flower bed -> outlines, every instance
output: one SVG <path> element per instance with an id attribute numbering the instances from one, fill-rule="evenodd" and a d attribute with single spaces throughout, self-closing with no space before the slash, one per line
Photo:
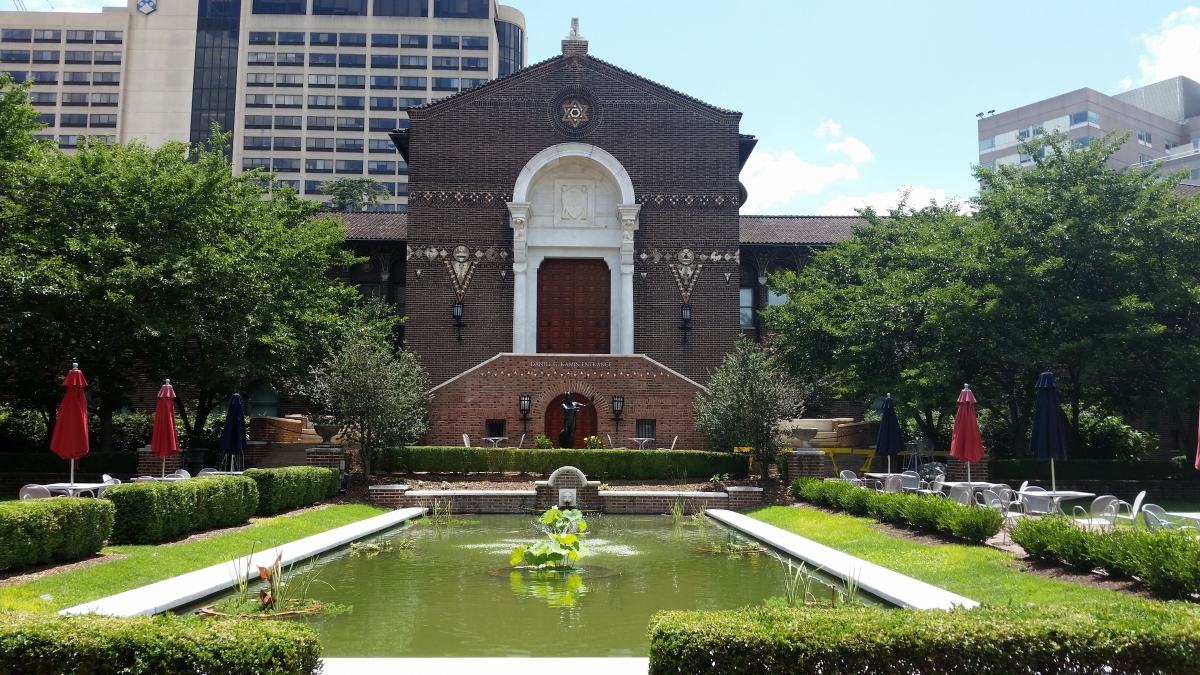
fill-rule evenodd
<path id="1" fill-rule="evenodd" d="M 99 552 L 112 531 L 114 522 L 114 509 L 111 503 L 101 500 L 78 498 L 57 498 L 4 502 L 0 502 L 0 569 L 43 563 L 80 559 Z"/>

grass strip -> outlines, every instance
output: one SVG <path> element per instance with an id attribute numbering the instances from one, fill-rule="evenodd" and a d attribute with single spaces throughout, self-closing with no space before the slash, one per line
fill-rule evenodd
<path id="1" fill-rule="evenodd" d="M 55 611 L 159 581 L 249 554 L 252 550 L 263 550 L 378 515 L 385 511 L 366 505 L 340 505 L 296 515 L 254 519 L 250 528 L 202 540 L 172 545 L 130 545 L 106 547 L 102 552 L 123 554 L 128 557 L 44 577 L 0 589 L 0 610 Z"/>
<path id="2" fill-rule="evenodd" d="M 953 544 L 931 545 L 889 536 L 872 527 L 873 520 L 797 507 L 769 506 L 747 512 L 751 517 L 876 564 L 985 604 L 1048 605 L 1077 606 L 1099 602 L 1119 604 L 1134 602 L 1134 598 L 1114 591 L 1048 579 L 1019 571 L 1021 564 L 1013 554 L 989 547 Z"/>

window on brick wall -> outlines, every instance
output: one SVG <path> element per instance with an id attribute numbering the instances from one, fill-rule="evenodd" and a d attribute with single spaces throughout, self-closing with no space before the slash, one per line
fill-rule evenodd
<path id="1" fill-rule="evenodd" d="M 739 298 L 740 328 L 754 328 L 754 297 L 755 287 L 741 287 L 739 290 Z"/>
<path id="2" fill-rule="evenodd" d="M 496 438 L 506 437 L 506 420 L 502 419 L 488 419 L 485 423 L 485 437 Z"/>
<path id="3" fill-rule="evenodd" d="M 637 419 L 635 424 L 636 436 L 640 438 L 656 438 L 656 419 Z"/>

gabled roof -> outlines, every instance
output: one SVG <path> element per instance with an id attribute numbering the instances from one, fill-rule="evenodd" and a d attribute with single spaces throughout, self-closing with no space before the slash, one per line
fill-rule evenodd
<path id="1" fill-rule="evenodd" d="M 1200 184 L 1195 184 L 1183 182 L 1177 184 L 1173 190 L 1175 194 L 1184 197 L 1189 197 L 1200 193 Z"/>
<path id="2" fill-rule="evenodd" d="M 329 215 L 340 216 L 343 223 L 348 228 L 347 241 L 398 241 L 407 239 L 407 213 L 401 212 L 363 212 L 359 211 L 328 214 L 322 213 L 321 216 Z"/>
<path id="3" fill-rule="evenodd" d="M 867 223 L 864 218 L 856 216 L 766 216 L 744 215 L 740 217 L 740 243 L 749 244 L 829 245 L 850 236 L 855 225 L 861 225 Z"/>
<path id="4" fill-rule="evenodd" d="M 560 67 L 577 60 L 607 71 L 613 76 L 639 88 L 649 87 L 668 98 L 675 99 L 682 105 L 699 111 L 703 114 L 740 117 L 742 113 L 715 106 L 626 70 L 588 54 L 560 54 L 473 88 L 408 109 L 410 117 L 424 117 L 423 113 L 433 114 L 444 108 L 448 109 L 481 96 L 492 94 L 529 79 L 536 78 L 549 69 Z"/>

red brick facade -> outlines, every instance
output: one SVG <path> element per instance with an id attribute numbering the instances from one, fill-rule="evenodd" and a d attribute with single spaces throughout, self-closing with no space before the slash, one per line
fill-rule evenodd
<path id="1" fill-rule="evenodd" d="M 523 447 L 532 447 L 534 436 L 545 431 L 545 415 L 548 404 L 568 389 L 579 392 L 595 401 L 599 437 L 606 442 L 609 435 L 617 447 L 631 446 L 637 419 L 655 419 L 657 447 L 668 447 L 677 435 L 676 449 L 703 449 L 707 447 L 704 437 L 694 428 L 693 403 L 701 386 L 645 356 L 585 355 L 526 355 L 502 354 L 434 389 L 430 410 L 431 427 L 424 442 L 429 445 L 461 445 L 463 433 L 471 435 L 472 445 L 483 445 L 486 419 L 504 419 L 510 444 L 515 447 L 524 432 L 526 437 Z M 532 396 L 528 422 L 523 426 L 517 400 L 522 394 Z M 618 426 L 612 412 L 611 399 L 614 395 L 624 396 L 624 413 Z M 557 434 L 551 439 L 557 446 Z"/>

